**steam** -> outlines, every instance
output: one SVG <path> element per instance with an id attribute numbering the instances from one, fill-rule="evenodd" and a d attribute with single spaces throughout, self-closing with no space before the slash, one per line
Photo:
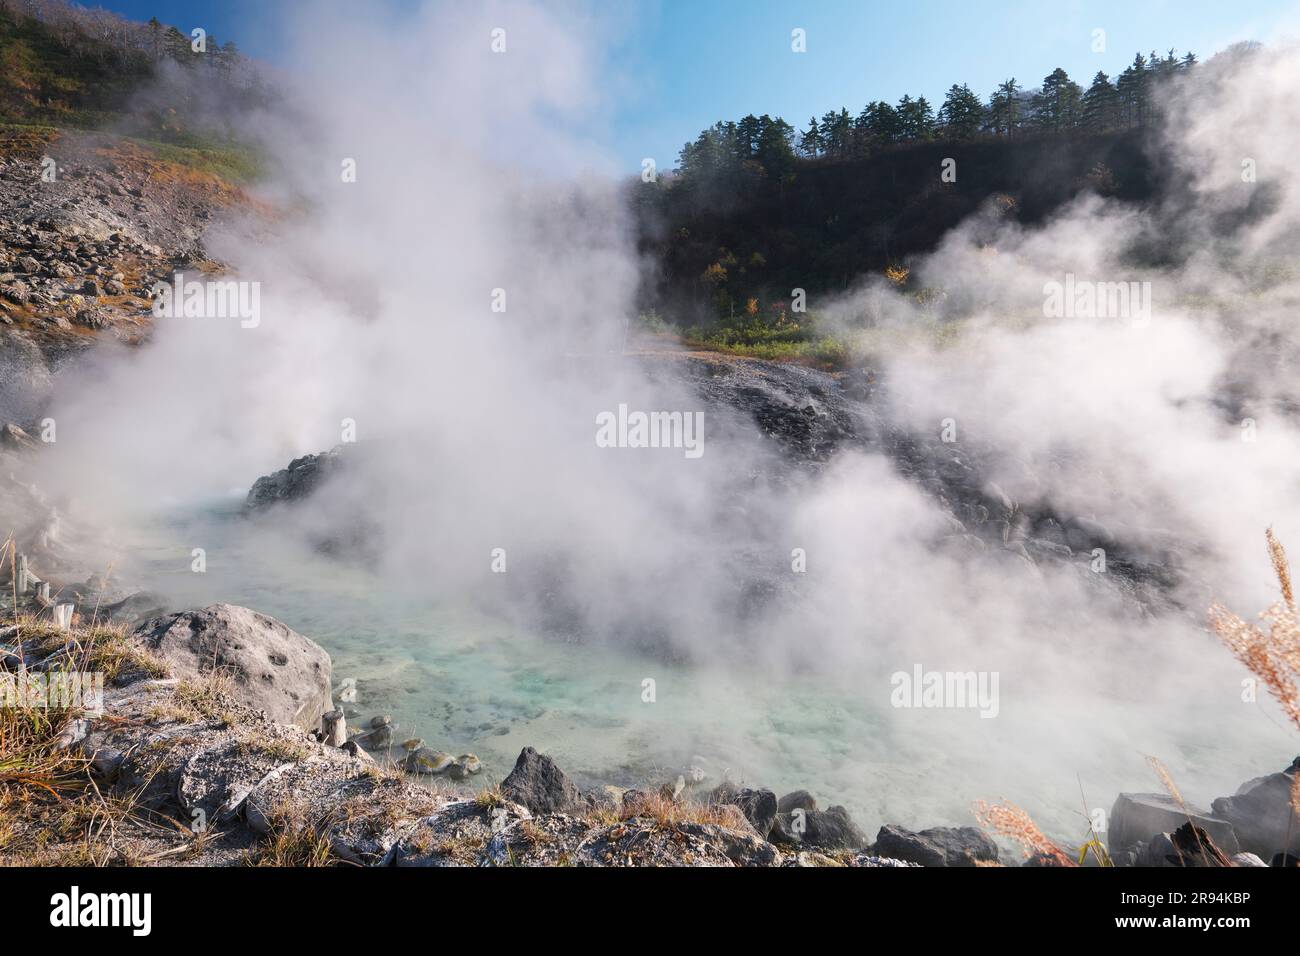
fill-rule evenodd
<path id="1" fill-rule="evenodd" d="M 919 433 L 936 434 L 945 418 L 993 457 L 988 479 L 1021 505 L 1093 518 L 1136 547 L 1178 548 L 1183 574 L 1172 608 L 1142 611 L 1119 584 L 1079 563 L 1030 565 L 1016 556 L 963 551 L 936 501 L 879 454 L 846 450 L 818 474 L 787 474 L 755 426 L 703 405 L 690 387 L 620 356 L 640 269 L 612 165 L 576 133 L 581 118 L 607 109 L 609 22 L 575 7 L 558 14 L 528 3 L 421 7 L 401 23 L 321 6 L 292 31 L 290 110 L 249 118 L 279 173 L 265 194 L 295 212 L 268 237 L 251 229 L 207 237 L 211 253 L 262 289 L 259 327 L 215 319 L 164 320 L 144 350 L 104 349 L 63 381 L 54 411 L 61 435 L 43 483 L 70 491 L 94 480 L 93 509 L 125 525 L 140 511 L 223 497 L 302 454 L 334 446 L 347 419 L 360 436 L 355 469 L 300 520 L 322 534 L 346 518 L 374 534 L 376 570 L 393 589 L 494 608 L 527 630 L 565 630 L 596 646 L 646 648 L 699 669 L 697 693 L 728 700 L 730 722 L 710 739 L 751 782 L 802 785 L 876 823 L 967 824 L 970 799 L 1009 796 L 1068 838 L 1080 832 L 1077 775 L 1095 804 L 1121 789 L 1152 789 L 1141 754 L 1159 753 L 1190 797 L 1206 801 L 1278 762 L 1294 744 L 1260 706 L 1241 703 L 1241 673 L 1201 627 L 1210 593 L 1246 611 L 1270 600 L 1263 528 L 1300 543 L 1296 429 L 1284 360 L 1294 355 L 1296 278 L 1276 253 L 1294 246 L 1299 201 L 1285 163 L 1300 151 L 1293 52 L 1281 49 L 1206 67 L 1200 82 L 1172 94 L 1165 151 L 1184 185 L 1163 209 L 1139 210 L 1087 195 L 1039 229 L 1023 229 L 991 212 L 960 226 L 912 269 L 920 284 L 947 290 L 938 318 L 962 324 L 959 346 L 904 348 L 880 357 L 893 415 Z M 890 709 L 891 673 L 925 669 L 1000 673 L 1000 715 Z M 1150 281 L 1151 321 L 1042 318 L 1043 286 L 1070 273 L 1096 281 Z M 596 421 L 619 407 L 704 413 L 704 454 L 596 447 Z M 815 744 L 785 745 L 774 699 L 807 680 L 862 703 L 866 713 L 820 714 Z M 872 283 L 827 311 L 897 325 L 918 321 L 918 306 L 903 293 Z M 702 732 L 688 717 L 702 702 L 667 699 L 683 718 L 662 728 L 661 751 L 690 755 Z M 1147 240 L 1174 239 L 1187 256 L 1170 264 L 1139 253 Z M 761 603 L 742 587 L 756 573 L 781 582 L 777 597 Z M 1241 183 L 1241 159 L 1255 159 L 1260 182 Z M 488 556 L 501 547 L 509 572 L 493 577 Z M 489 50 L 494 27 L 506 28 L 507 53 Z M 789 571 L 794 548 L 808 554 L 807 574 Z M 1241 419 L 1255 420 L 1257 441 L 1243 442 Z M 346 159 L 356 160 L 356 183 L 340 179 Z M 506 311 L 491 311 L 496 289 L 505 290 Z"/>

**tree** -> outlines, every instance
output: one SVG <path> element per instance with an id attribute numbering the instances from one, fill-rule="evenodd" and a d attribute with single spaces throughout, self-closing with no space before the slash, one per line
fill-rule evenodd
<path id="1" fill-rule="evenodd" d="M 1034 119 L 1039 126 L 1056 131 L 1072 128 L 1079 123 L 1083 90 L 1071 80 L 1063 69 L 1058 67 L 1044 79 L 1041 91 L 1033 97 Z"/>
<path id="2" fill-rule="evenodd" d="M 1148 89 L 1149 79 L 1146 61 L 1139 52 L 1133 62 L 1118 78 L 1116 86 L 1123 119 L 1129 125 L 1144 125 L 1147 118 Z"/>
<path id="3" fill-rule="evenodd" d="M 999 85 L 990 99 L 989 108 L 989 123 L 992 130 L 997 134 L 1010 136 L 1020 125 L 1022 106 L 1020 98 L 1021 88 L 1014 78 L 1010 78 Z"/>
<path id="4" fill-rule="evenodd" d="M 1120 106 L 1118 92 L 1105 73 L 1100 70 L 1094 77 L 1088 90 L 1082 96 L 1082 122 L 1087 129 L 1094 132 L 1102 132 L 1116 127 L 1120 121 Z"/>
<path id="5" fill-rule="evenodd" d="M 815 116 L 810 119 L 809 128 L 801 134 L 799 145 L 800 151 L 809 158 L 814 158 L 820 154 L 823 148 L 823 140 L 822 133 Z"/>
<path id="6" fill-rule="evenodd" d="M 923 96 L 913 101 L 908 95 L 903 95 L 896 109 L 900 136 L 904 141 L 923 141 L 932 138 L 934 127 L 934 115 L 929 103 Z"/>
<path id="7" fill-rule="evenodd" d="M 958 85 L 954 84 L 948 92 L 938 114 L 938 122 L 946 136 L 953 139 L 968 139 L 977 134 L 983 123 L 985 110 L 982 101 L 966 84 Z"/>

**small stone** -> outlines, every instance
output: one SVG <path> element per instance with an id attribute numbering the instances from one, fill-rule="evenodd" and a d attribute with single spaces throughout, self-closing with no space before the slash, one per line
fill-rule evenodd
<path id="1" fill-rule="evenodd" d="M 370 727 L 375 729 L 392 724 L 392 717 L 389 715 L 380 715 L 372 718 L 370 722 Z"/>
<path id="2" fill-rule="evenodd" d="M 422 747 L 407 756 L 403 763 L 404 768 L 409 772 L 421 774 L 440 774 L 446 771 L 454 762 L 454 758 L 448 753 Z"/>

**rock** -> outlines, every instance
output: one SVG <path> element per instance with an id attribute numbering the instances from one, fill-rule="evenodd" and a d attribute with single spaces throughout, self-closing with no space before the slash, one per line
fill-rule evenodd
<path id="1" fill-rule="evenodd" d="M 412 773 L 434 775 L 446 772 L 454 762 L 452 755 L 448 753 L 421 747 L 407 755 L 403 762 L 404 769 Z"/>
<path id="2" fill-rule="evenodd" d="M 1300 820 L 1292 820 L 1296 812 L 1291 804 L 1291 789 L 1294 783 L 1297 764 L 1293 763 L 1288 770 L 1253 779 L 1241 785 L 1234 796 L 1216 798 L 1211 805 L 1215 816 L 1224 819 L 1231 825 L 1241 849 L 1267 858 L 1278 852 L 1300 853 Z M 1286 845 L 1289 832 L 1291 845 Z"/>
<path id="3" fill-rule="evenodd" d="M 1239 851 L 1240 847 L 1231 823 L 1190 805 L 1184 809 L 1165 793 L 1120 793 L 1111 810 L 1107 838 L 1108 848 L 1112 853 L 1132 847 L 1141 842 L 1150 842 L 1156 835 L 1175 831 L 1190 820 L 1209 833 L 1215 844 L 1229 856 Z"/>
<path id="4" fill-rule="evenodd" d="M 817 803 L 814 797 L 806 790 L 797 790 L 780 798 L 778 805 L 778 812 L 787 814 L 796 809 L 801 809 L 807 811 L 817 809 Z"/>
<path id="5" fill-rule="evenodd" d="M 393 740 L 393 726 L 382 724 L 368 733 L 359 735 L 354 739 L 363 746 L 371 750 L 382 750 L 390 747 Z"/>
<path id="6" fill-rule="evenodd" d="M 1260 857 L 1253 853 L 1247 852 L 1243 852 L 1234 855 L 1231 859 L 1231 863 L 1235 866 L 1240 867 L 1267 867 L 1267 864 Z"/>
<path id="7" fill-rule="evenodd" d="M 381 864 L 402 867 L 474 866 L 498 861 L 482 859 L 496 836 L 518 829 L 522 822 L 532 820 L 527 808 L 508 802 L 487 806 L 475 799 L 448 803 L 433 813 L 418 820 L 393 846 Z"/>
<path id="8" fill-rule="evenodd" d="M 319 728 L 323 714 L 331 709 L 331 659 L 320 646 L 272 618 L 249 609 L 226 603 L 149 620 L 133 631 L 134 638 L 163 659 L 178 678 L 195 678 L 219 669 L 233 677 L 234 695 L 251 708 L 265 710 L 273 721 L 293 724 L 313 734 Z"/>
<path id="9" fill-rule="evenodd" d="M 481 772 L 481 762 L 475 754 L 461 754 L 448 769 L 449 776 L 456 780 L 461 780 L 471 775 Z"/>
<path id="10" fill-rule="evenodd" d="M 879 830 L 872 853 L 929 867 L 970 867 L 979 862 L 996 862 L 998 857 L 997 847 L 990 837 L 980 829 L 972 827 L 952 828 L 935 828 L 914 832 L 898 826 L 886 825 Z"/>
<path id="11" fill-rule="evenodd" d="M 98 298 L 101 294 L 99 283 L 92 279 L 86 279 L 79 290 L 83 296 Z"/>
<path id="12" fill-rule="evenodd" d="M 158 595 L 148 592 L 140 591 L 102 609 L 100 615 L 112 622 L 134 625 L 149 619 L 166 615 L 168 608 L 166 600 Z"/>
<path id="13" fill-rule="evenodd" d="M 521 752 L 512 771 L 502 783 L 501 788 L 506 798 L 524 806 L 534 813 L 561 812 L 579 806 L 582 800 L 578 789 L 547 755 L 539 754 L 533 747 L 525 747 Z"/>
<path id="14" fill-rule="evenodd" d="M 722 784 L 711 793 L 708 801 L 714 804 L 729 804 L 737 807 L 753 827 L 760 837 L 767 839 L 775 822 L 778 810 L 778 801 L 773 791 L 764 789 L 739 789 L 729 784 Z"/>
<path id="15" fill-rule="evenodd" d="M 107 327 L 109 323 L 107 315 L 99 309 L 88 308 L 79 310 L 75 313 L 74 322 L 78 325 L 93 329 L 101 329 Z"/>
<path id="16" fill-rule="evenodd" d="M 105 283 L 104 288 L 105 293 L 110 296 L 121 296 L 126 294 L 127 290 L 123 282 L 117 279 L 110 279 Z"/>
<path id="17" fill-rule="evenodd" d="M 17 449 L 31 449 L 37 447 L 37 442 L 23 429 L 14 423 L 6 423 L 0 429 L 0 446 Z"/>
<path id="18" fill-rule="evenodd" d="M 832 806 L 825 811 L 813 810 L 807 812 L 807 829 L 803 836 L 804 842 L 826 849 L 856 849 L 864 847 L 869 842 L 866 836 L 854 823 L 843 806 Z"/>
<path id="19" fill-rule="evenodd" d="M 317 455 L 307 455 L 294 460 L 284 469 L 260 478 L 252 485 L 245 503 L 245 509 L 251 511 L 262 509 L 274 504 L 298 501 L 306 498 L 330 476 L 337 472 L 343 461 L 343 445 Z"/>
<path id="20" fill-rule="evenodd" d="M 322 742 L 329 746 L 340 747 L 347 741 L 346 722 L 345 716 L 341 710 L 336 709 L 325 713 L 322 717 L 321 726 Z"/>
<path id="21" fill-rule="evenodd" d="M 369 725 L 372 729 L 376 729 L 391 725 L 393 722 L 392 717 L 388 715 L 374 716 L 369 723 Z"/>

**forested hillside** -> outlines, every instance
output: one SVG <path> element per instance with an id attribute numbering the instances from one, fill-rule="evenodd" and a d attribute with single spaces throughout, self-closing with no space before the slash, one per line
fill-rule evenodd
<path id="1" fill-rule="evenodd" d="M 1036 223 L 1085 190 L 1139 204 L 1160 197 L 1162 168 L 1152 155 L 1163 93 L 1169 84 L 1190 81 L 1201 68 L 1194 53 L 1138 56 L 1114 80 L 1099 70 L 1086 89 L 1057 68 L 1032 90 L 1009 78 L 983 100 L 965 84 L 954 84 L 937 110 L 923 97 L 903 96 L 895 106 L 878 100 L 867 104 L 855 115 L 846 108 L 828 111 L 799 131 L 781 117 L 755 116 L 715 124 L 683 147 L 676 170 L 634 187 L 642 250 L 651 265 L 642 293 L 642 311 L 689 331 L 697 341 L 737 345 L 779 342 L 795 344 L 814 338 L 815 314 L 795 324 L 787 306 L 794 287 L 813 293 L 842 291 L 865 275 L 887 273 L 905 282 L 909 257 L 933 249 L 944 233 L 986 205 L 1020 223 Z M 1253 48 L 1241 45 L 1218 56 L 1247 56 Z"/>

